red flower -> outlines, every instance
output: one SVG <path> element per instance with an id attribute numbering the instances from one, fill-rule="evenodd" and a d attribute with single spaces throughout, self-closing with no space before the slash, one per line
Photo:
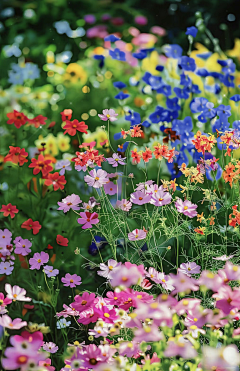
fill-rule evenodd
<path id="1" fill-rule="evenodd" d="M 56 172 L 52 174 L 49 174 L 47 179 L 46 179 L 44 184 L 48 186 L 53 185 L 54 191 L 58 190 L 60 187 L 61 191 L 66 183 L 66 181 L 64 175 L 60 176 L 58 172 Z"/>
<path id="2" fill-rule="evenodd" d="M 52 247 L 50 244 L 48 244 L 47 249 L 50 249 L 48 250 L 53 249 L 53 245 Z"/>
<path id="3" fill-rule="evenodd" d="M 38 115 L 38 116 L 30 120 L 29 118 L 28 123 L 29 124 L 26 126 L 32 125 L 36 127 L 34 128 L 39 128 L 39 126 L 47 124 L 46 123 L 47 117 L 41 116 L 43 115 Z"/>
<path id="4" fill-rule="evenodd" d="M 31 159 L 32 163 L 28 166 L 31 168 L 34 168 L 33 173 L 35 175 L 42 171 L 43 178 L 47 176 L 49 172 L 53 170 L 53 167 L 50 165 L 52 161 L 50 160 L 45 159 L 43 155 L 41 153 L 38 157 L 38 159 L 33 158 Z"/>
<path id="5" fill-rule="evenodd" d="M 19 164 L 19 166 L 22 166 L 25 162 L 29 162 L 28 161 L 26 158 L 28 155 L 24 148 L 9 146 L 10 150 L 8 155 L 5 156 L 4 161 L 5 162 L 11 161 L 12 162 L 16 164 L 20 163 Z"/>
<path id="6" fill-rule="evenodd" d="M 24 229 L 30 230 L 32 229 L 34 235 L 35 235 L 39 233 L 39 231 L 42 227 L 38 221 L 33 221 L 30 217 L 28 220 L 24 222 L 21 226 L 21 228 L 26 228 Z"/>
<path id="7" fill-rule="evenodd" d="M 62 113 L 61 111 L 62 121 L 64 121 L 71 120 L 72 116 L 72 110 L 70 109 L 65 109 Z"/>
<path id="8" fill-rule="evenodd" d="M 2 207 L 0 211 L 1 212 L 3 212 L 4 217 L 6 217 L 10 215 L 12 219 L 15 217 L 15 213 L 16 214 L 20 211 L 15 207 L 17 206 L 10 204 L 12 203 L 10 203 L 6 205 L 2 205 Z"/>
<path id="9" fill-rule="evenodd" d="M 58 244 L 62 246 L 68 246 L 69 239 L 68 241 L 68 239 L 63 237 L 62 235 L 57 235 L 56 241 L 57 243 Z"/>
<path id="10" fill-rule="evenodd" d="M 7 122 L 7 124 L 14 124 L 16 128 L 19 128 L 25 124 L 28 120 L 27 116 L 26 116 L 22 113 L 19 112 L 15 110 L 12 112 L 7 114 L 7 116 L 9 119 Z"/>
<path id="11" fill-rule="evenodd" d="M 82 132 L 87 134 L 87 131 L 88 127 L 85 123 L 84 121 L 78 122 L 78 120 L 76 119 L 72 121 L 69 121 L 67 120 L 65 125 L 64 125 L 63 129 L 66 129 L 64 133 L 65 134 L 67 133 L 72 136 L 76 135 L 76 133 L 77 131 Z"/>

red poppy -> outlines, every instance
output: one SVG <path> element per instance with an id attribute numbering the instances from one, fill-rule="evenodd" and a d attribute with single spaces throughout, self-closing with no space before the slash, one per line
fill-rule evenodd
<path id="1" fill-rule="evenodd" d="M 22 166 L 25 162 L 29 162 L 28 161 L 26 158 L 28 155 L 24 148 L 9 146 L 10 150 L 8 155 L 5 156 L 4 161 L 5 162 L 11 161 L 12 162 L 16 164 L 20 163 L 19 164 L 19 166 Z"/>
<path id="2" fill-rule="evenodd" d="M 65 125 L 64 125 L 63 129 L 66 129 L 64 133 L 65 134 L 67 133 L 72 136 L 76 135 L 76 133 L 77 131 L 82 132 L 87 134 L 87 131 L 88 127 L 85 123 L 84 121 L 78 122 L 78 120 L 76 119 L 72 121 L 69 121 L 67 120 Z"/>
<path id="3" fill-rule="evenodd" d="M 64 175 L 60 176 L 58 172 L 56 172 L 52 174 L 48 174 L 48 178 L 46 179 L 44 184 L 48 186 L 53 185 L 54 191 L 58 190 L 60 187 L 61 191 L 66 183 L 66 181 Z"/>
<path id="4" fill-rule="evenodd" d="M 2 205 L 2 207 L 0 211 L 4 213 L 3 216 L 6 217 L 10 215 L 12 219 L 15 217 L 15 213 L 16 214 L 20 211 L 15 207 L 17 206 L 10 204 L 12 203 L 10 203 L 6 205 Z"/>
<path id="5" fill-rule="evenodd" d="M 7 114 L 7 116 L 9 119 L 7 122 L 7 124 L 14 124 L 16 128 L 19 128 L 25 124 L 28 120 L 27 116 L 22 113 L 19 112 L 15 110 L 12 112 Z"/>
<path id="6" fill-rule="evenodd" d="M 56 241 L 57 243 L 58 244 L 62 246 L 68 246 L 69 239 L 68 241 L 68 239 L 63 237 L 62 235 L 57 235 Z"/>
<path id="7" fill-rule="evenodd" d="M 30 217 L 28 220 L 24 222 L 21 226 L 21 228 L 24 228 L 28 230 L 32 230 L 34 235 L 38 234 L 40 229 L 42 228 L 42 227 L 38 221 L 33 221 Z"/>
<path id="8" fill-rule="evenodd" d="M 39 115 L 34 118 L 30 120 L 29 118 L 28 123 L 29 124 L 26 126 L 32 125 L 36 127 L 34 128 L 40 128 L 38 127 L 46 124 L 47 117 L 41 116 L 43 115 Z"/>
<path id="9" fill-rule="evenodd" d="M 38 157 L 38 159 L 33 158 L 31 159 L 32 163 L 29 166 L 29 168 L 34 168 L 33 173 L 35 175 L 42 171 L 43 178 L 47 176 L 49 172 L 53 170 L 53 167 L 50 165 L 52 161 L 49 159 L 45 159 L 45 158 L 41 153 Z"/>

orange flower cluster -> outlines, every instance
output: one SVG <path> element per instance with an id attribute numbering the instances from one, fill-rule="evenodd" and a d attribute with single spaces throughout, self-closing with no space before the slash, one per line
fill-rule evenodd
<path id="1" fill-rule="evenodd" d="M 237 210 L 238 205 L 234 205 L 233 207 L 232 205 L 233 213 L 229 215 L 229 225 L 235 227 L 236 225 L 240 225 L 240 212 L 238 211 Z"/>
<path id="2" fill-rule="evenodd" d="M 174 149 L 176 148 L 170 149 L 169 150 L 168 146 L 159 144 L 158 142 L 158 146 L 154 146 L 154 151 L 152 151 L 148 148 L 146 146 L 145 151 L 140 151 L 138 152 L 136 148 L 130 152 L 133 154 L 131 155 L 133 164 L 139 164 L 142 158 L 145 163 L 148 162 L 152 158 L 154 154 L 155 159 L 162 160 L 164 157 L 169 163 L 173 162 L 173 158 L 179 153 Z"/>
<path id="3" fill-rule="evenodd" d="M 217 142 L 216 139 L 213 134 L 209 134 L 209 138 L 205 135 L 201 134 L 201 131 L 198 131 L 196 135 L 194 135 L 195 140 L 192 140 L 193 143 L 198 152 L 202 152 L 203 154 L 206 152 L 211 152 L 211 150 L 216 142 Z"/>
<path id="4" fill-rule="evenodd" d="M 199 183 L 203 183 L 204 182 L 204 178 L 202 173 L 201 172 L 199 168 L 192 167 L 188 168 L 187 167 L 185 163 L 183 163 L 180 168 L 180 171 L 186 176 L 184 177 L 189 177 L 191 183 L 195 182 Z"/>
<path id="5" fill-rule="evenodd" d="M 143 133 L 144 134 L 140 126 L 138 125 L 137 125 L 135 126 L 131 129 L 127 131 L 122 129 L 121 132 L 121 136 L 122 134 L 123 139 L 126 139 L 129 134 L 132 138 L 137 137 L 143 137 Z"/>
<path id="6" fill-rule="evenodd" d="M 239 148 L 240 144 L 240 142 L 239 138 L 235 136 L 234 131 L 230 131 L 225 133 L 219 138 L 223 141 L 219 143 L 221 143 L 226 145 L 227 146 L 227 150 L 225 154 L 225 156 L 231 156 L 232 149 L 228 147 L 232 146 L 234 150 L 235 149 Z"/>
<path id="7" fill-rule="evenodd" d="M 225 167 L 225 169 L 222 175 L 226 183 L 229 183 L 232 188 L 232 183 L 238 179 L 239 179 L 240 169 L 240 161 L 238 161 L 235 165 L 231 162 L 228 163 Z"/>

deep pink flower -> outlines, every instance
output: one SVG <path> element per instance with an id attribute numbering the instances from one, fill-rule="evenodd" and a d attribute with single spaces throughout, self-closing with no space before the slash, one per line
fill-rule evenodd
<path id="1" fill-rule="evenodd" d="M 178 271 L 179 272 L 186 274 L 187 276 L 191 276 L 192 274 L 196 274 L 200 273 L 201 267 L 194 262 L 188 262 L 186 263 L 182 263 L 179 268 Z"/>
<path id="2" fill-rule="evenodd" d="M 41 366 L 45 368 L 49 371 L 55 371 L 55 367 L 51 366 L 51 360 L 52 359 L 48 358 L 43 361 L 39 361 L 39 366 Z"/>
<path id="3" fill-rule="evenodd" d="M 78 218 L 77 221 L 79 224 L 83 225 L 82 228 L 83 229 L 92 228 L 92 225 L 98 224 L 99 223 L 98 214 L 96 212 L 92 213 L 88 212 L 80 212 L 80 214 L 81 218 Z"/>
<path id="4" fill-rule="evenodd" d="M 240 308 L 240 289 L 235 287 L 233 291 L 230 286 L 225 285 L 219 288 L 218 292 L 213 295 L 214 298 L 216 298 L 216 307 L 222 310 L 225 314 L 229 314 L 234 308 Z"/>
<path id="5" fill-rule="evenodd" d="M 146 193 L 139 191 L 135 191 L 137 192 L 132 193 L 130 198 L 130 202 L 131 202 L 138 205 L 142 205 L 150 202 L 152 196 L 148 194 L 144 194 Z"/>
<path id="6" fill-rule="evenodd" d="M 46 253 L 42 251 L 41 253 L 35 253 L 33 257 L 29 259 L 29 264 L 31 265 L 30 269 L 32 270 L 35 269 L 39 270 L 41 266 L 49 261 L 49 255 Z"/>
<path id="7" fill-rule="evenodd" d="M 81 208 L 77 205 L 82 202 L 79 196 L 74 194 L 72 194 L 63 199 L 62 200 L 61 202 L 58 202 L 59 207 L 58 210 L 63 210 L 64 214 L 65 213 L 71 209 L 74 210 L 78 210 Z"/>
<path id="8" fill-rule="evenodd" d="M 128 233 L 128 238 L 130 241 L 134 241 L 141 240 L 145 239 L 147 234 L 146 233 L 146 232 L 140 229 L 136 229 L 132 231 L 133 232 Z"/>
<path id="9" fill-rule="evenodd" d="M 109 178 L 107 176 L 107 172 L 101 169 L 98 169 L 97 171 L 94 169 L 89 172 L 90 175 L 88 175 L 84 176 L 84 180 L 88 185 L 93 187 L 95 188 L 99 188 L 103 186 L 105 184 L 109 182 Z"/>
<path id="10" fill-rule="evenodd" d="M 179 197 L 175 203 L 175 207 L 176 206 L 178 212 L 182 213 L 187 216 L 191 218 L 197 216 L 197 210 L 196 212 L 197 207 L 198 206 L 192 203 L 188 200 L 182 201 Z"/>
<path id="11" fill-rule="evenodd" d="M 106 109 L 104 110 L 103 110 L 102 114 L 98 114 L 98 116 L 99 116 L 101 120 L 105 121 L 109 121 L 108 120 L 112 122 L 117 120 L 117 118 L 118 114 L 112 109 Z"/>
<path id="12" fill-rule="evenodd" d="M 93 369 L 98 368 L 100 363 L 104 361 L 104 358 L 100 349 L 94 344 L 90 344 L 85 347 L 85 351 L 81 359 L 82 361 L 82 366 L 86 368 L 84 369 Z"/>
<path id="13" fill-rule="evenodd" d="M 95 294 L 93 293 L 89 294 L 88 292 L 85 292 L 81 295 L 83 296 L 76 295 L 74 298 L 75 301 L 70 305 L 78 311 L 81 312 L 85 310 L 93 305 L 95 300 Z"/>
<path id="14" fill-rule="evenodd" d="M 40 361 L 42 361 L 46 359 L 48 354 L 33 352 L 29 354 L 29 352 L 24 350 L 25 349 L 18 350 L 14 347 L 8 347 L 5 351 L 4 355 L 7 357 L 2 359 L 2 365 L 5 370 L 14 370 L 18 369 L 25 370 L 29 370 L 30 368 L 35 369 L 38 367 Z"/>
<path id="15" fill-rule="evenodd" d="M 120 317 L 117 314 L 115 309 L 109 309 L 109 308 L 105 306 L 101 306 L 101 308 L 97 308 L 97 306 L 94 311 L 98 316 L 100 318 L 106 323 L 113 323 Z"/>
<path id="16" fill-rule="evenodd" d="M 135 23 L 139 25 L 143 25 L 143 26 L 147 24 L 148 22 L 148 20 L 145 16 L 139 15 L 134 18 Z"/>
<path id="17" fill-rule="evenodd" d="M 77 274 L 70 275 L 72 274 L 67 273 L 64 278 L 63 276 L 61 279 L 61 280 L 64 284 L 64 286 L 71 286 L 69 287 L 73 288 L 81 284 L 82 283 L 81 281 L 81 277 L 76 275 Z"/>

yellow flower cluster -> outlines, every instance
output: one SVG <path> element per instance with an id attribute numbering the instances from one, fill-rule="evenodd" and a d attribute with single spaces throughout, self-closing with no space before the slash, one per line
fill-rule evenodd
<path id="1" fill-rule="evenodd" d="M 68 151 L 70 148 L 70 137 L 66 136 L 62 133 L 58 133 L 57 137 L 50 133 L 44 138 L 41 134 L 39 137 L 35 142 L 35 144 L 37 148 L 41 148 L 43 143 L 44 143 L 45 150 L 44 154 L 48 154 L 54 157 L 58 155 L 59 151 L 64 152 Z"/>

